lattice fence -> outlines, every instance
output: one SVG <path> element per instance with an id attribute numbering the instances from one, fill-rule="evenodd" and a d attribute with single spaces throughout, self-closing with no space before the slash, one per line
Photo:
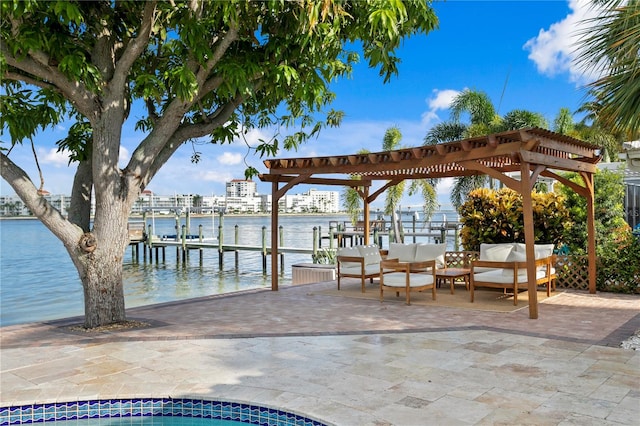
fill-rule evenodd
<path id="1" fill-rule="evenodd" d="M 555 265 L 557 277 L 556 287 L 581 290 L 589 290 L 588 273 L 588 256 L 576 256 L 558 255 L 556 259 L 556 265 Z"/>
<path id="2" fill-rule="evenodd" d="M 445 262 L 447 267 L 456 268 L 470 268 L 470 264 L 472 260 L 476 260 L 479 256 L 479 252 L 475 251 L 454 251 L 450 252 L 445 252 Z"/>

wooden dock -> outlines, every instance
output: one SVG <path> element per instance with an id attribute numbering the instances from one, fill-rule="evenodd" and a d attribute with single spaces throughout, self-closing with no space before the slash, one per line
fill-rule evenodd
<path id="1" fill-rule="evenodd" d="M 257 252 L 262 254 L 263 273 L 267 271 L 267 258 L 272 254 L 272 248 L 266 245 L 266 226 L 262 231 L 262 245 L 249 245 L 237 243 L 238 239 L 238 230 L 236 224 L 236 233 L 235 237 L 236 243 L 232 244 L 222 242 L 223 230 L 219 229 L 219 238 L 209 239 L 203 238 L 201 232 L 199 236 L 187 236 L 183 229 L 182 237 L 165 238 L 154 236 L 141 238 L 137 235 L 130 238 L 130 245 L 132 249 L 132 256 L 139 262 L 140 245 L 142 245 L 143 259 L 153 261 L 154 255 L 157 263 L 161 256 L 163 263 L 166 259 L 166 248 L 175 246 L 176 252 L 176 261 L 186 262 L 191 251 L 198 250 L 201 264 L 203 259 L 203 249 L 213 249 L 218 251 L 219 268 L 222 268 L 225 253 L 231 252 L 235 254 L 236 267 L 238 264 L 240 251 Z M 276 249 L 280 255 L 280 261 L 282 268 L 284 265 L 284 254 L 289 253 L 314 255 L 320 247 L 317 228 L 314 228 L 314 248 L 280 246 Z"/>
<path id="2" fill-rule="evenodd" d="M 181 234 L 159 236 L 152 233 L 151 225 L 147 226 L 147 232 L 145 232 L 145 222 L 133 222 L 129 224 L 130 245 L 132 249 L 132 257 L 138 261 L 140 256 L 140 247 L 142 247 L 144 261 L 159 261 L 166 262 L 166 249 L 172 247 L 176 249 L 176 262 L 186 262 L 189 258 L 189 253 L 198 249 L 200 263 L 203 263 L 203 250 L 217 250 L 219 267 L 223 267 L 224 255 L 230 252 L 234 253 L 237 268 L 240 252 L 257 252 L 262 254 L 262 272 L 267 273 L 267 260 L 272 253 L 272 248 L 267 245 L 267 229 L 263 225 L 261 245 L 239 244 L 239 229 L 237 224 L 234 228 L 234 243 L 224 243 L 224 230 L 221 218 L 217 238 L 204 238 L 201 225 L 197 235 L 188 234 L 189 230 L 184 225 L 180 227 L 176 221 L 176 229 L 181 229 Z M 362 244 L 364 240 L 364 232 L 356 226 L 352 227 L 344 225 L 340 226 L 330 223 L 328 234 L 323 236 L 320 227 L 313 227 L 313 243 L 311 248 L 307 248 L 284 246 L 278 246 L 277 251 L 280 256 L 281 271 L 284 269 L 284 255 L 288 253 L 316 255 L 318 251 L 328 247 L 322 247 L 323 240 L 328 240 L 328 246 L 330 250 L 345 246 Z M 430 224 L 427 229 L 417 230 L 414 222 L 407 232 L 402 228 L 401 238 L 405 241 L 411 241 L 416 242 L 416 238 L 427 238 L 437 242 L 444 242 L 449 238 L 453 237 L 457 247 L 459 224 L 454 222 L 438 224 Z M 383 237 L 390 241 L 394 240 L 393 232 L 381 222 L 372 227 L 370 238 L 372 242 L 378 244 L 382 249 Z M 283 231 L 281 225 L 279 241 L 283 241 Z"/>

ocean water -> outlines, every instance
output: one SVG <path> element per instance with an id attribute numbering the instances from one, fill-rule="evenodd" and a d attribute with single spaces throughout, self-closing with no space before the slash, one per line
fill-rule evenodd
<path id="1" fill-rule="evenodd" d="M 77 272 L 61 242 L 36 219 L 2 219 L 0 223 L 0 326 L 56 319 L 84 314 L 82 286 Z M 176 249 L 167 247 L 165 262 L 144 260 L 141 252 L 137 262 L 128 247 L 125 253 L 123 275 L 126 307 L 132 307 L 258 288 L 269 288 L 271 284 L 271 263 L 268 257 L 266 275 L 262 270 L 262 255 L 258 252 L 240 252 L 237 269 L 234 254 L 230 252 L 225 253 L 223 267 L 220 269 L 217 249 L 204 249 L 202 263 L 196 250 L 192 250 L 186 263 L 176 259 Z M 282 246 L 312 249 L 313 243 L 313 227 L 320 227 L 323 235 L 328 235 L 330 223 L 336 221 L 341 223 L 347 220 L 346 215 L 300 215 L 296 216 L 280 216 L 279 221 L 283 231 Z M 260 245 L 262 240 L 262 228 L 266 227 L 267 245 L 270 245 L 270 216 L 225 216 L 223 222 L 224 243 L 234 243 L 236 224 L 238 228 L 238 244 Z M 196 217 L 190 219 L 190 234 L 197 234 L 201 224 L 205 238 L 218 235 L 219 217 Z M 280 271 L 279 286 L 291 285 L 291 265 L 298 263 L 311 263 L 311 255 L 286 253 L 284 257 L 284 269 Z M 153 220 L 149 217 L 146 222 L 153 225 L 156 235 L 175 234 L 175 217 L 157 217 Z M 415 231 L 422 231 L 426 225 L 418 220 Z M 411 218 L 406 218 L 405 229 L 413 227 Z M 433 220 L 441 220 L 443 214 L 435 214 Z M 322 247 L 328 247 L 328 240 L 322 240 Z M 179 225 L 186 224 L 183 216 Z M 453 215 L 447 214 L 450 221 Z"/>

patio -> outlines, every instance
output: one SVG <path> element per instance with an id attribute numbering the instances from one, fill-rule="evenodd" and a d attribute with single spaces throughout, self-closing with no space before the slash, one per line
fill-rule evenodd
<path id="1" fill-rule="evenodd" d="M 129 309 L 128 316 L 151 324 L 148 328 L 96 333 L 73 331 L 68 326 L 79 323 L 79 318 L 1 328 L 1 396 L 2 406 L 83 399 L 158 396 L 228 399 L 277 407 L 311 416 L 336 425 L 508 424 L 635 424 L 640 413 L 640 352 L 619 348 L 620 343 L 640 328 L 640 298 L 633 296 L 569 291 L 539 303 L 540 319 L 529 320 L 527 308 L 506 313 L 447 307 L 402 304 L 319 294 L 336 286 L 335 281 L 281 288 L 278 292 L 263 290 Z"/>

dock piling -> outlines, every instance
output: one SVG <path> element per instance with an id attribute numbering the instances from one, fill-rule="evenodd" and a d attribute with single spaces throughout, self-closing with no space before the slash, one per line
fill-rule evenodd
<path id="1" fill-rule="evenodd" d="M 234 238 L 234 242 L 236 246 L 239 244 L 239 226 L 236 224 L 234 228 L 234 233 L 235 231 Z M 235 265 L 236 271 L 239 267 L 239 250 L 235 250 Z"/>
<path id="2" fill-rule="evenodd" d="M 267 269 L 267 247 L 266 226 L 262 226 L 262 261 L 263 273 L 265 273 L 266 275 Z"/>

